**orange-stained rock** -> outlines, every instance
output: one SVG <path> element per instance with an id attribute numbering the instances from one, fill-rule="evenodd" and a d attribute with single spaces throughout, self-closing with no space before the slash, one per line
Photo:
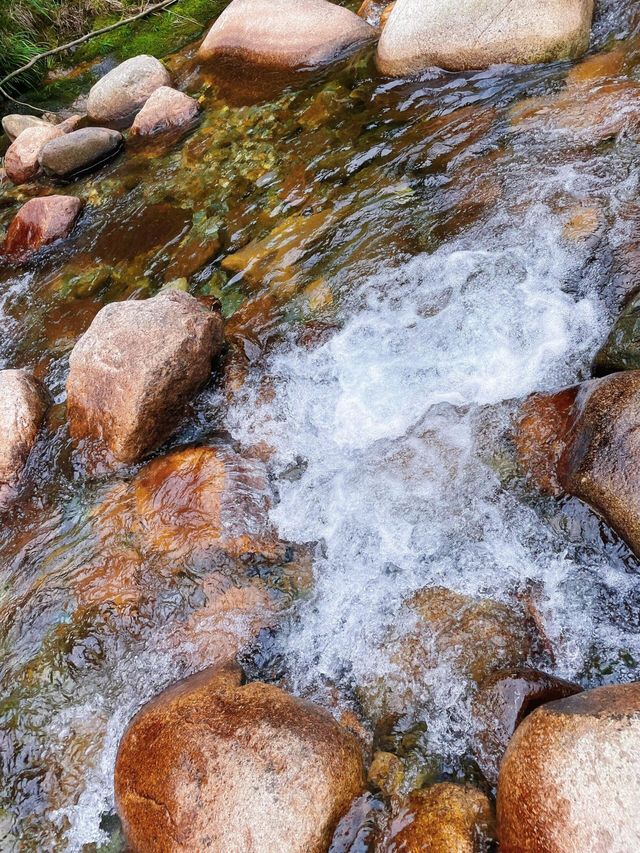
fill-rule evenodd
<path id="1" fill-rule="evenodd" d="M 358 10 L 357 14 L 373 27 L 383 28 L 395 4 L 394 2 L 388 2 L 388 0 L 364 0 Z"/>
<path id="2" fill-rule="evenodd" d="M 568 432 L 572 423 L 573 407 L 577 392 L 577 387 L 571 387 L 552 395 L 534 395 L 527 399 L 521 409 L 519 421 L 516 428 L 515 441 L 519 462 L 538 487 L 545 493 L 558 496 L 562 493 L 562 487 L 559 482 L 557 468 L 560 457 L 565 447 Z"/>
<path id="3" fill-rule="evenodd" d="M 640 483 L 635 473 L 640 465 L 640 370 L 630 370 L 589 381 L 551 396 L 534 396 L 524 404 L 525 416 L 520 425 L 518 442 L 521 462 L 541 487 L 554 486 L 553 493 L 562 491 L 576 496 L 591 506 L 626 540 L 636 554 L 640 554 Z M 540 446 L 536 449 L 536 438 L 541 437 Z"/>
<path id="4" fill-rule="evenodd" d="M 327 0 L 233 0 L 217 20 L 205 38 L 198 52 L 199 59 L 206 62 L 229 60 L 253 64 L 273 70 L 308 69 L 325 65 L 351 53 L 374 39 L 376 31 L 351 11 Z"/>
<path id="5" fill-rule="evenodd" d="M 414 792 L 392 822 L 382 853 L 486 853 L 494 837 L 494 820 L 492 807 L 486 795 L 473 786 L 441 783 L 428 788 Z"/>
<path id="6" fill-rule="evenodd" d="M 6 369 L 0 371 L 0 508 L 7 504 L 14 494 L 44 418 L 48 403 L 46 391 L 40 383 L 25 370 Z"/>
<path id="7" fill-rule="evenodd" d="M 390 801 L 395 801 L 399 798 L 405 776 L 404 768 L 400 759 L 395 754 L 384 751 L 378 751 L 374 754 L 368 770 L 368 781 L 373 787 L 379 789 Z"/>
<path id="8" fill-rule="evenodd" d="M 27 254 L 66 236 L 70 233 L 82 208 L 82 202 L 77 197 L 71 196 L 54 195 L 32 199 L 22 206 L 9 226 L 3 249 L 6 255 L 13 258 L 20 258 Z"/>
<path id="9" fill-rule="evenodd" d="M 111 606 L 118 610 L 124 610 L 137 607 L 144 599 L 144 590 L 141 574 L 144 562 L 139 552 L 130 546 L 119 549 L 111 548 L 104 551 L 98 564 L 87 566 L 74 578 L 71 585 L 78 603 L 84 606 L 95 607 Z"/>
<path id="10" fill-rule="evenodd" d="M 276 853 L 326 853 L 334 827 L 364 786 L 364 770 L 359 746 L 355 738 L 318 707 L 291 696 L 271 685 L 255 682 L 242 686 L 240 670 L 229 668 L 204 671 L 169 688 L 141 709 L 123 736 L 116 761 L 115 776 L 116 805 L 129 845 L 139 853 L 192 853 L 206 850 L 212 853 Z"/>
<path id="11" fill-rule="evenodd" d="M 218 445 L 209 447 L 193 447 L 175 451 L 153 461 L 142 469 L 132 483 L 135 516 L 147 548 L 178 555 L 211 548 L 218 548 L 233 556 L 254 552 L 273 555 L 278 544 L 268 519 L 272 496 L 264 464 L 253 458 L 243 458 L 230 447 Z"/>
<path id="12" fill-rule="evenodd" d="M 9 178 L 14 184 L 22 184 L 35 178 L 41 171 L 39 159 L 41 151 L 45 144 L 51 140 L 64 135 L 64 130 L 57 126 L 49 125 L 38 125 L 24 129 L 7 150 L 4 161 L 4 167 Z"/>
<path id="13" fill-rule="evenodd" d="M 181 92 L 168 86 L 160 86 L 150 97 L 137 115 L 131 128 L 131 134 L 135 136 L 147 136 L 160 132 L 190 125 L 198 115 L 199 106 L 196 100 Z"/>
<path id="14" fill-rule="evenodd" d="M 578 685 L 534 669 L 517 668 L 490 674 L 481 684 L 474 701 L 474 716 L 477 722 L 475 737 L 476 748 L 474 757 L 484 776 L 492 785 L 497 783 L 499 766 L 514 731 L 526 716 L 541 705 L 579 693 L 583 689 Z"/>
<path id="15" fill-rule="evenodd" d="M 604 79 L 618 75 L 622 71 L 625 60 L 625 51 L 621 46 L 607 52 L 594 54 L 585 58 L 571 68 L 567 75 L 566 81 L 568 86 L 585 86 L 589 87 Z"/>
<path id="16" fill-rule="evenodd" d="M 457 675 L 479 684 L 491 671 L 524 664 L 530 651 L 531 641 L 524 616 L 503 604 L 489 599 L 475 599 L 441 587 L 423 588 L 406 601 L 407 614 L 417 617 L 416 628 L 405 634 L 395 632 L 383 641 L 382 647 L 391 660 L 393 670 L 369 687 L 360 690 L 359 695 L 369 713 L 377 717 L 382 713 L 405 713 L 411 706 L 414 686 L 418 684 L 420 691 L 426 690 L 425 673 L 447 664 Z"/>
<path id="17" fill-rule="evenodd" d="M 640 765 L 637 758 L 640 747 L 640 683 L 594 689 L 538 708 L 518 727 L 501 765 L 497 801 L 498 836 L 501 853 L 628 853 L 640 849 Z"/>
<path id="18" fill-rule="evenodd" d="M 219 314 L 208 311 L 192 295 L 169 289 L 148 300 L 111 303 L 100 311 L 72 351 L 67 386 L 70 430 L 74 440 L 93 444 L 98 451 L 108 450 L 117 461 L 128 463 L 135 462 L 163 442 L 174 430 L 187 402 L 210 377 L 213 360 L 222 347 L 222 320 Z"/>

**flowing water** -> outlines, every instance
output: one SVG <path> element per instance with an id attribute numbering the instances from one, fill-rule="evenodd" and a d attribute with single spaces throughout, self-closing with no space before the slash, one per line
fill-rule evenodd
<path id="1" fill-rule="evenodd" d="M 200 77 L 188 51 L 171 62 L 181 86 L 203 94 L 204 118 L 187 137 L 132 148 L 101 171 L 71 186 L 88 204 L 74 236 L 27 267 L 0 269 L 0 367 L 30 367 L 46 382 L 55 402 L 30 463 L 20 498 L 0 524 L 2 700 L 0 850 L 120 850 L 113 809 L 112 772 L 119 735 L 137 707 L 167 684 L 203 666 L 185 622 L 202 604 L 203 587 L 214 571 L 240 585 L 258 579 L 279 597 L 280 617 L 244 654 L 249 675 L 273 680 L 340 713 L 349 707 L 370 732 L 388 709 L 385 689 L 401 697 L 402 729 L 420 732 L 420 754 L 436 778 L 473 777 L 473 686 L 446 653 L 416 674 L 397 651 L 416 634 L 416 615 L 406 603 L 417 591 L 436 586 L 508 605 L 534 623 L 541 638 L 529 662 L 587 685 L 638 678 L 640 647 L 638 565 L 624 544 L 579 501 L 544 499 L 526 483 L 513 451 L 513 427 L 520 400 L 533 391 L 554 389 L 590 376 L 590 364 L 630 286 L 638 228 L 638 144 L 624 129 L 601 140 L 593 134 L 593 93 L 607 91 L 606 121 L 617 122 L 640 93 L 640 15 L 634 2 L 599 5 L 591 54 L 609 52 L 609 62 L 577 75 L 569 64 L 453 75 L 433 71 L 411 81 L 380 79 L 369 55 L 246 104 L 231 99 L 223 86 Z M 260 469 L 259 491 L 225 507 L 224 528 L 253 524 L 264 501 L 283 548 L 266 561 L 200 553 L 189 547 L 142 550 L 133 543 L 123 496 L 137 469 L 91 478 L 72 451 L 63 414 L 69 351 L 101 306 L 115 299 L 146 297 L 180 276 L 196 296 L 217 296 L 227 319 L 228 350 L 217 377 L 195 402 L 167 448 L 201 443 L 225 447 L 240 485 L 246 464 Z M 0 195 L 0 230 L 7 226 L 20 203 L 43 189 L 33 186 Z M 144 579 L 128 599 L 131 550 Z M 367 850 L 363 837 L 352 846 L 336 840 L 335 850 Z M 224 629 L 241 634 L 247 627 L 239 617 Z"/>

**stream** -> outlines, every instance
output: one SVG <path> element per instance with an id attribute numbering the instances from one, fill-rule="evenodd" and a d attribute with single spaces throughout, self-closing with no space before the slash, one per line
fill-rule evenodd
<path id="1" fill-rule="evenodd" d="M 203 120 L 188 136 L 130 146 L 124 155 L 71 186 L 88 204 L 72 237 L 22 268 L 0 267 L 0 367 L 28 367 L 45 382 L 55 402 L 32 457 L 19 499 L 0 520 L 0 851 L 114 851 L 122 849 L 113 808 L 113 768 L 120 735 L 139 705 L 174 681 L 200 668 L 177 627 L 196 606 L 211 563 L 192 552 L 160 554 L 134 608 L 87 598 L 86 587 L 108 572 L 114 543 L 126 541 L 113 508 L 114 491 L 134 478 L 141 466 L 90 477 L 73 453 L 64 411 L 69 352 L 101 307 L 114 300 L 151 296 L 172 279 L 187 278 L 191 294 L 219 298 L 227 324 L 227 352 L 212 382 L 197 398 L 166 448 L 218 442 L 264 461 L 271 522 L 280 540 L 308 554 L 310 579 L 292 582 L 290 553 L 276 568 L 245 561 L 241 570 L 274 586 L 282 604 L 277 624 L 262 632 L 242 657 L 249 676 L 274 681 L 337 712 L 350 708 L 372 732 L 385 708 L 380 683 L 402 697 L 404 731 L 420 731 L 419 751 L 436 778 L 473 779 L 471 685 L 446 655 L 420 674 L 402 665 L 396 650 L 417 626 L 406 600 L 431 586 L 506 604 L 535 621 L 543 641 L 532 650 L 530 664 L 589 686 L 640 678 L 640 592 L 637 562 L 625 544 L 579 500 L 542 497 L 518 468 L 512 437 L 521 399 L 585 379 L 631 285 L 625 254 L 638 238 L 638 144 L 626 134 L 594 141 L 586 125 L 556 128 L 574 63 L 452 74 L 433 70 L 414 79 L 388 80 L 377 75 L 371 53 L 249 103 L 238 103 L 197 70 L 190 47 L 169 60 L 178 87 L 203 94 Z M 634 0 L 598 3 L 590 53 L 616 50 L 621 58 L 604 78 L 607 84 L 640 80 L 640 10 Z M 0 188 L 0 233 L 37 187 Z M 240 272 L 227 260 L 250 244 L 255 256 Z M 519 121 L 523 108 L 546 104 L 542 118 Z M 350 847 L 335 841 L 334 852 L 369 849 L 362 839 Z M 232 527 L 235 512 L 251 511 L 244 505 L 225 509 Z M 229 560 L 220 571 L 237 574 L 237 562 Z"/>

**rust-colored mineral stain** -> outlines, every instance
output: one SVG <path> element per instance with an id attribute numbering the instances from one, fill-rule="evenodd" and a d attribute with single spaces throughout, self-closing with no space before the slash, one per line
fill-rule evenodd
<path id="1" fill-rule="evenodd" d="M 185 233 L 192 220 L 191 211 L 182 208 L 177 204 L 162 203 L 137 208 L 130 214 L 110 219 L 108 224 L 101 231 L 92 249 L 96 263 L 114 264 L 131 261 L 137 256 L 169 244 Z"/>

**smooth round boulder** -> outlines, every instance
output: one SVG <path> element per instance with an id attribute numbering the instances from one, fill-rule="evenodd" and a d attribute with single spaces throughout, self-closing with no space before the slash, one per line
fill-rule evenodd
<path id="1" fill-rule="evenodd" d="M 0 371 L 0 508 L 4 508 L 13 496 L 44 419 L 48 403 L 46 390 L 34 377 L 24 370 L 7 369 Z"/>
<path id="2" fill-rule="evenodd" d="M 139 853 L 192 853 L 203 849 L 213 853 L 272 853 L 326 853 L 335 826 L 365 785 L 361 751 L 356 738 L 322 709 L 290 695 L 272 685 L 255 682 L 243 685 L 238 667 L 205 670 L 173 686 L 145 705 L 131 722 L 120 743 L 115 768 L 116 805 L 128 844 Z"/>
<path id="3" fill-rule="evenodd" d="M 640 747 L 640 683 L 602 687 L 544 705 L 528 716 L 516 731 L 501 765 L 497 801 L 498 838 L 501 853 L 621 853 L 640 850 L 640 764 L 637 758 Z"/>
<path id="4" fill-rule="evenodd" d="M 518 726 L 528 715 L 541 705 L 579 693 L 583 690 L 579 685 L 534 669 L 521 667 L 493 673 L 482 683 L 474 700 L 474 715 L 477 727 L 474 738 L 476 746 L 474 757 L 485 778 L 494 786 L 498 780 L 499 766 L 512 736 Z"/>
<path id="5" fill-rule="evenodd" d="M 124 144 L 122 134 L 114 130 L 95 127 L 88 127 L 70 132 L 45 144 L 41 150 L 39 157 L 40 164 L 47 175 L 60 178 L 68 178 L 98 166 L 116 154 Z"/>
<path id="6" fill-rule="evenodd" d="M 121 127 L 130 125 L 136 114 L 156 90 L 162 86 L 169 86 L 171 82 L 170 74 L 162 63 L 156 58 L 146 55 L 139 55 L 123 62 L 99 80 L 90 90 L 87 105 L 87 111 L 90 119 L 94 124 Z"/>
<path id="7" fill-rule="evenodd" d="M 593 0 L 541 0 L 534 4 L 527 0 L 512 0 L 506 3 L 502 0 L 397 0 L 384 28 L 377 48 L 377 64 L 380 71 L 388 76 L 404 76 L 420 72 L 431 66 L 452 70 L 482 69 L 497 63 L 526 64 L 576 58 L 588 47 L 594 4 Z"/>
<path id="8" fill-rule="evenodd" d="M 39 157 L 42 149 L 46 143 L 64 134 L 64 130 L 57 126 L 49 125 L 39 125 L 25 128 L 9 147 L 5 155 L 4 166 L 7 175 L 12 182 L 17 185 L 28 182 L 38 176 L 41 170 Z"/>
<path id="9" fill-rule="evenodd" d="M 107 465 L 114 461 L 133 463 L 163 442 L 175 428 L 188 400 L 210 378 L 213 360 L 222 347 L 222 318 L 187 293 L 171 289 L 147 300 L 112 303 L 100 310 L 87 331 L 76 344 L 70 356 L 70 369 L 67 385 L 67 406 L 71 435 L 90 452 L 95 451 Z"/>
<path id="10" fill-rule="evenodd" d="M 20 134 L 24 130 L 31 127 L 52 127 L 52 123 L 35 116 L 20 114 L 10 114 L 2 118 L 2 128 L 9 139 L 12 143 Z"/>
<path id="11" fill-rule="evenodd" d="M 487 853 L 495 835 L 493 810 L 486 794 L 471 785 L 461 785 L 450 783 L 441 783 L 412 793 L 391 824 L 388 837 L 382 849 L 382 853 Z"/>
<path id="12" fill-rule="evenodd" d="M 346 56 L 373 40 L 376 34 L 375 29 L 349 10 L 326 0 L 233 0 L 217 20 L 205 38 L 198 52 L 199 59 L 204 62 L 225 61 L 248 63 L 277 71 L 320 68 Z"/>
<path id="13" fill-rule="evenodd" d="M 9 226 L 3 248 L 4 254 L 13 259 L 20 259 L 41 248 L 67 236 L 71 231 L 82 208 L 81 200 L 73 196 L 54 195 L 32 199 L 22 206 Z"/>
<path id="14" fill-rule="evenodd" d="M 152 94 L 136 117 L 131 128 L 131 134 L 135 136 L 148 136 L 164 131 L 176 129 L 187 126 L 193 123 L 199 112 L 198 102 L 184 93 L 167 86 L 162 86 Z"/>

